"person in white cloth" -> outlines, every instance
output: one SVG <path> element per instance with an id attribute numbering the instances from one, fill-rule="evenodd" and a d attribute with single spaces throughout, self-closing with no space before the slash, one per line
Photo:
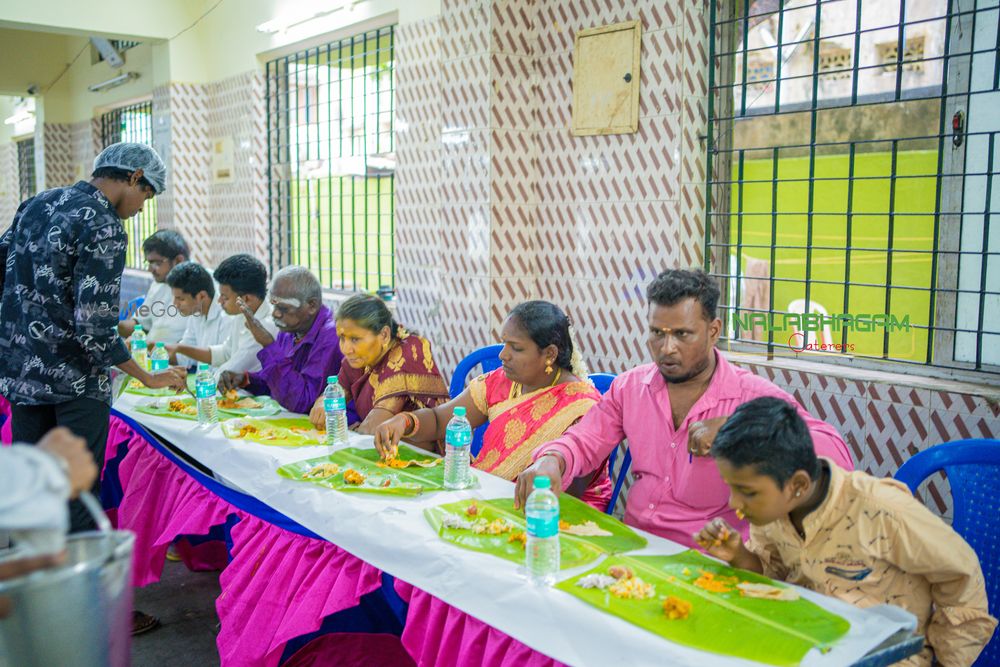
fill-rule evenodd
<path id="1" fill-rule="evenodd" d="M 69 428 L 59 427 L 49 431 L 35 446 L 15 444 L 11 447 L 0 447 L 0 546 L 7 543 L 6 532 L 14 540 L 19 557 L 3 558 L 4 549 L 0 549 L 0 581 L 20 577 L 36 570 L 59 565 L 65 558 L 65 537 L 69 527 L 68 500 L 91 488 L 97 476 L 97 467 L 84 439 L 73 435 Z M 10 614 L 10 600 L 0 596 L 0 619 Z"/>

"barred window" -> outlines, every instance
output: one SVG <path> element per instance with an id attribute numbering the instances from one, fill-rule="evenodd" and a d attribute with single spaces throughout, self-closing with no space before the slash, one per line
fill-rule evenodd
<path id="1" fill-rule="evenodd" d="M 102 146 L 106 147 L 118 142 L 132 142 L 152 145 L 152 101 L 145 101 L 115 109 L 103 114 L 100 119 Z M 128 246 L 125 266 L 135 269 L 145 269 L 144 256 L 142 252 L 142 242 L 157 230 L 157 197 L 146 202 L 141 213 L 123 222 L 128 236 Z"/>
<path id="2" fill-rule="evenodd" d="M 723 281 L 724 336 L 735 351 L 866 366 L 892 362 L 947 368 L 952 375 L 968 371 L 1000 372 L 1000 131 L 997 45 L 1000 8 L 996 2 L 963 5 L 945 0 L 743 1 L 712 4 L 710 125 L 707 143 L 708 186 L 705 266 Z M 755 71 L 762 58 L 776 63 L 773 79 L 762 86 Z"/>
<path id="3" fill-rule="evenodd" d="M 394 283 L 394 44 L 394 28 L 387 27 L 268 61 L 266 73 L 269 211 L 272 270 L 291 263 L 306 266 L 316 273 L 325 288 L 372 291 Z"/>

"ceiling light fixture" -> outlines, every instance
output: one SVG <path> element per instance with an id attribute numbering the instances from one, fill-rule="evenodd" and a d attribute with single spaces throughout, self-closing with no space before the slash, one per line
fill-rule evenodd
<path id="1" fill-rule="evenodd" d="M 127 83 L 132 80 L 140 77 L 139 73 L 135 72 L 127 72 L 102 82 L 88 86 L 88 90 L 92 92 L 98 92 L 112 88 Z"/>
<path id="2" fill-rule="evenodd" d="M 352 11 L 355 5 L 364 0 L 338 0 L 337 2 L 320 4 L 304 12 L 292 13 L 282 17 L 269 20 L 256 26 L 258 32 L 270 34 L 283 33 L 291 28 L 311 20 L 325 16 L 341 10 Z"/>

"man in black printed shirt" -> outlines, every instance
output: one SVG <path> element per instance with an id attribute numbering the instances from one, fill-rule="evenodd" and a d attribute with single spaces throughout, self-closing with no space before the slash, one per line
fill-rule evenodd
<path id="1" fill-rule="evenodd" d="M 0 276 L 0 392 L 12 405 L 12 435 L 15 442 L 35 443 L 52 428 L 63 425 L 86 440 L 99 469 L 103 466 L 111 400 L 110 367 L 115 366 L 150 387 L 184 386 L 183 368 L 154 376 L 131 359 L 127 346 L 117 332 L 121 276 L 124 268 L 127 240 L 122 221 L 140 212 L 145 202 L 163 190 L 166 169 L 154 150 L 142 144 L 120 143 L 106 148 L 95 161 L 92 181 L 42 192 L 20 204 L 10 228 L 0 238 L 0 260 L 5 268 Z M 78 500 L 70 505 L 72 531 L 94 529 L 94 522 Z"/>

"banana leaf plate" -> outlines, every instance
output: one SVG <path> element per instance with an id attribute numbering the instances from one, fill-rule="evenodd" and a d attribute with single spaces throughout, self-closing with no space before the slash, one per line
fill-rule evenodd
<path id="1" fill-rule="evenodd" d="M 293 447 L 316 446 L 323 444 L 307 420 L 296 419 L 292 418 L 274 419 L 234 418 L 221 424 L 223 433 L 227 438 L 246 440 L 269 446 L 284 447 Z M 306 422 L 305 426 L 301 425 L 302 420 Z"/>
<path id="2" fill-rule="evenodd" d="M 312 458 L 284 465 L 277 470 L 278 475 L 292 480 L 309 482 L 339 491 L 400 496 L 411 496 L 443 490 L 443 461 L 430 467 L 388 468 L 377 465 L 380 461 L 377 450 L 348 447 L 325 456 Z M 399 447 L 398 458 L 405 461 L 431 462 L 438 459 L 425 452 L 418 452 L 405 447 Z M 323 464 L 335 464 L 337 472 L 324 477 L 305 478 L 309 471 Z M 347 469 L 362 475 L 361 483 L 350 483 L 344 479 Z"/>
<path id="3" fill-rule="evenodd" d="M 136 408 L 138 412 L 151 415 L 197 421 L 197 413 L 195 397 L 187 395 L 177 395 L 156 398 L 149 402 Z M 219 421 L 231 419 L 235 416 L 219 410 L 218 415 Z M 172 406 L 180 409 L 171 409 Z"/>
<path id="4" fill-rule="evenodd" d="M 465 499 L 424 510 L 425 518 L 442 539 L 462 548 L 489 554 L 512 562 L 523 563 L 525 558 L 525 519 L 523 513 L 513 508 L 513 501 L 509 499 Z M 625 525 L 613 526 L 611 522 L 620 523 L 611 517 L 601 518 L 598 511 L 571 497 L 564 494 L 560 498 L 560 515 L 570 523 L 590 520 L 613 534 L 609 536 L 579 536 L 560 532 L 560 569 L 567 569 L 587 564 L 604 554 L 614 551 L 641 548 L 647 541 Z M 585 506 L 580 508 L 575 503 Z"/>
<path id="5" fill-rule="evenodd" d="M 848 621 L 793 593 L 794 599 L 766 599 L 744 596 L 736 586 L 741 583 L 768 584 L 777 592 L 789 589 L 787 585 L 747 571 L 734 569 L 694 551 L 687 551 L 671 556 L 612 556 L 595 569 L 557 584 L 556 588 L 575 596 L 596 607 L 675 643 L 710 652 L 783 667 L 798 665 L 810 650 L 828 651 L 851 628 Z M 590 575 L 607 575 L 612 566 L 628 567 L 635 576 L 654 587 L 651 597 L 644 599 L 628 599 L 615 596 L 608 589 L 579 587 L 577 582 Z M 669 597 L 690 603 L 690 611 L 686 618 L 669 619 L 664 610 L 664 600 Z M 716 588 L 716 592 L 694 584 L 705 572 L 726 584 Z"/>

